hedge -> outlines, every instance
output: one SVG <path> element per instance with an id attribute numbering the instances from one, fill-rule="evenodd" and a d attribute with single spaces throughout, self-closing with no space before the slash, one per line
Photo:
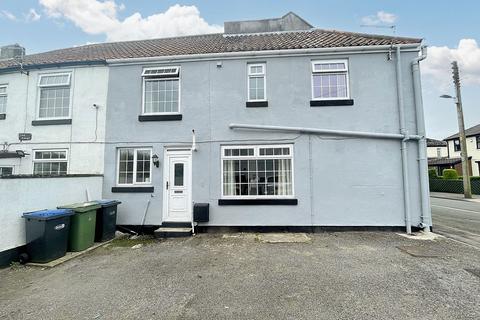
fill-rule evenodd
<path id="1" fill-rule="evenodd" d="M 463 181 L 460 179 L 453 180 L 441 179 L 430 179 L 429 182 L 431 192 L 435 192 L 458 193 L 463 193 Z M 473 194 L 480 194 L 480 180 L 477 178 L 471 180 L 471 188 Z"/>

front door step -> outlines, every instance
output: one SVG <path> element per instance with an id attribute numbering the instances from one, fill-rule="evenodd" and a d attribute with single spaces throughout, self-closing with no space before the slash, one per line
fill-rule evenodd
<path id="1" fill-rule="evenodd" d="M 182 237 L 188 237 L 192 235 L 192 228 L 190 227 L 170 227 L 162 226 L 154 232 L 155 237 L 160 238 Z"/>

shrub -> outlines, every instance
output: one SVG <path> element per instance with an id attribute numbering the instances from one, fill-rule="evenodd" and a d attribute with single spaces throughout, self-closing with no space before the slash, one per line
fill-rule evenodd
<path id="1" fill-rule="evenodd" d="M 458 179 L 458 174 L 456 170 L 454 169 L 444 169 L 443 171 L 443 175 L 444 179 L 449 180 L 454 180 Z"/>
<path id="2" fill-rule="evenodd" d="M 437 179 L 438 177 L 436 169 L 428 169 L 428 175 L 430 179 Z"/>

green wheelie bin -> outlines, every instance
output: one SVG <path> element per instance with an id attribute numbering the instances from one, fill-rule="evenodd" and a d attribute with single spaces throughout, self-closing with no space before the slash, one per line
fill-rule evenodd
<path id="1" fill-rule="evenodd" d="M 101 206 L 95 202 L 84 202 L 82 203 L 78 203 L 67 205 L 59 206 L 58 209 L 70 209 L 74 211 L 75 215 L 71 216 L 71 221 L 68 250 L 73 252 L 85 250 L 94 244 L 96 220 L 96 210 Z"/>

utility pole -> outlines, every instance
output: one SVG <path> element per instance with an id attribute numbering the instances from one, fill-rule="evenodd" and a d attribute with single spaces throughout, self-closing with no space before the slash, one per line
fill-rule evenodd
<path id="1" fill-rule="evenodd" d="M 452 64 L 453 81 L 455 86 L 456 92 L 456 97 L 455 101 L 457 109 L 457 114 L 459 131 L 459 135 L 461 151 L 462 171 L 463 176 L 464 198 L 472 198 L 471 187 L 470 179 L 468 169 L 468 161 L 467 146 L 466 141 L 464 120 L 462 104 L 461 96 L 459 71 L 457 61 L 453 61 Z"/>

